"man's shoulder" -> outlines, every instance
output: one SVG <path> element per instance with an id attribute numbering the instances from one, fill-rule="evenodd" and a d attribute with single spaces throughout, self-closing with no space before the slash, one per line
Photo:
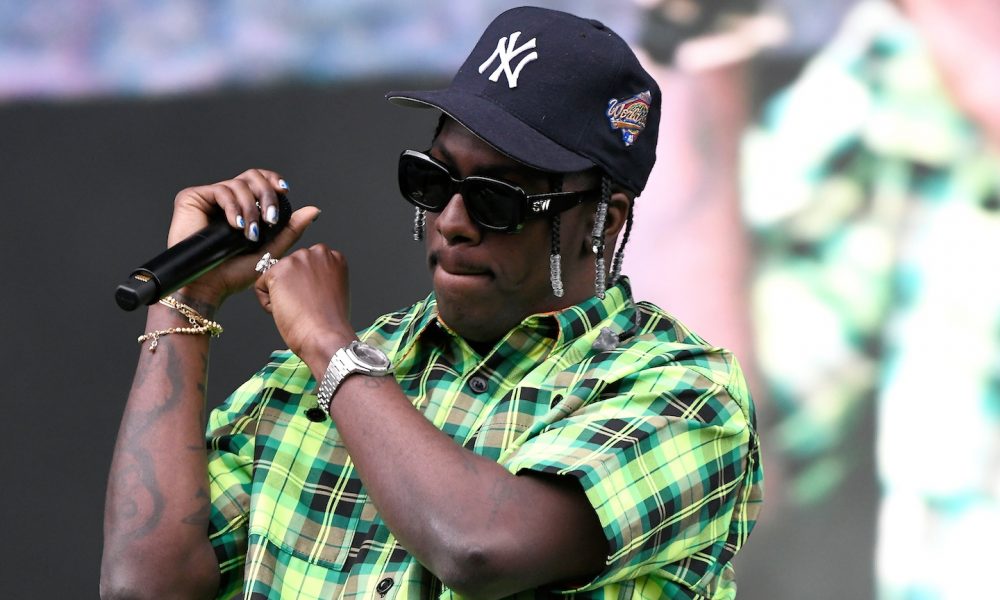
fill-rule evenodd
<path id="1" fill-rule="evenodd" d="M 681 320 L 651 302 L 641 301 L 634 303 L 637 323 L 634 335 L 623 339 L 618 349 L 622 356 L 642 357 L 643 369 L 689 369 L 697 373 L 700 378 L 704 378 L 724 387 L 738 400 L 748 395 L 744 375 L 735 355 L 729 349 L 711 343 L 685 325 Z"/>
<path id="2" fill-rule="evenodd" d="M 710 343 L 682 322 L 679 318 L 649 301 L 639 301 L 634 303 L 635 311 L 633 334 L 624 340 L 625 344 L 641 348 L 647 352 L 671 356 L 671 361 L 681 361 L 702 355 L 713 354 L 728 357 L 732 356 L 728 350 Z"/>

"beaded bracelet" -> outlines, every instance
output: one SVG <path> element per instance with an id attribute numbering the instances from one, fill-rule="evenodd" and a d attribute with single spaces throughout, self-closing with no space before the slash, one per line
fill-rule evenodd
<path id="1" fill-rule="evenodd" d="M 218 323 L 202 316 L 196 310 L 172 297 L 168 296 L 160 300 L 160 304 L 173 308 L 186 317 L 192 326 L 188 327 L 172 327 L 167 329 L 148 332 L 138 337 L 138 343 L 142 343 L 148 340 L 152 340 L 148 350 L 155 352 L 160 337 L 171 334 L 206 335 L 217 337 L 223 332 L 222 326 Z"/>

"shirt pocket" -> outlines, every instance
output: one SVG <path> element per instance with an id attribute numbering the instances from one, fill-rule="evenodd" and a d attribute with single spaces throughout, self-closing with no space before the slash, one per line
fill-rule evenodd
<path id="1" fill-rule="evenodd" d="M 304 405 L 309 405 L 308 396 L 297 411 L 285 406 L 265 406 L 260 414 L 254 461 L 254 477 L 249 528 L 251 533 L 266 537 L 269 541 L 297 558 L 331 569 L 340 569 L 350 555 L 367 495 L 339 436 L 328 417 L 319 423 L 306 418 Z"/>

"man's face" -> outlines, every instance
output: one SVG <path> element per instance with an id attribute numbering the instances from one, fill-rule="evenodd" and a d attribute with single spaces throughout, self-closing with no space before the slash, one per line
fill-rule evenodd
<path id="1" fill-rule="evenodd" d="M 562 213 L 561 240 L 565 294 L 563 298 L 555 297 L 550 286 L 549 265 L 551 231 L 548 219 L 530 219 L 518 233 L 510 234 L 482 230 L 467 214 L 461 194 L 456 194 L 441 213 L 427 213 L 426 235 L 428 259 L 440 315 L 444 322 L 465 338 L 477 342 L 495 342 L 530 314 L 557 310 L 575 304 L 592 295 L 594 267 L 585 250 L 595 203 L 588 202 Z M 455 121 L 447 119 L 429 153 L 448 167 L 454 177 L 464 178 L 473 175 L 489 176 L 518 185 L 530 194 L 550 191 L 549 177 L 545 173 L 528 168 L 498 152 Z M 569 191 L 588 189 L 594 186 L 593 176 L 578 174 L 564 178 L 563 189 Z"/>

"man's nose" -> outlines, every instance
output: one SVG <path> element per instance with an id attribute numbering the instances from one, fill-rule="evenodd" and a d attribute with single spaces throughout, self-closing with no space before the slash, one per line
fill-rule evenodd
<path id="1" fill-rule="evenodd" d="M 442 211 L 436 217 L 434 221 L 434 227 L 445 239 L 450 244 L 466 243 L 477 244 L 482 240 L 482 228 L 472 219 L 467 210 L 464 198 L 460 193 L 456 192 Z"/>

